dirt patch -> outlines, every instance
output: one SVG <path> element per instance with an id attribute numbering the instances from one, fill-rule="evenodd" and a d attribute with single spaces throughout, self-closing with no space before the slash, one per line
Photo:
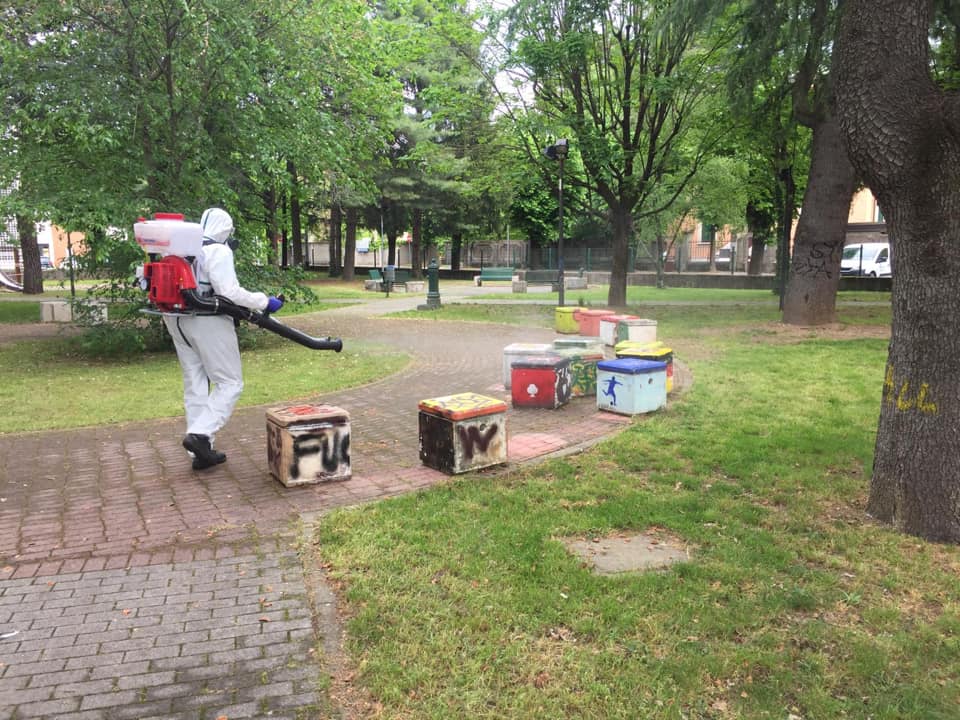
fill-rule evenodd
<path id="1" fill-rule="evenodd" d="M 769 323 L 761 327 L 763 332 L 767 333 L 765 340 L 769 340 L 771 334 L 778 340 L 785 343 L 799 342 L 811 339 L 835 340 L 890 339 L 890 325 L 853 325 L 841 323 L 809 327 L 788 325 L 781 323 Z"/>
<path id="2" fill-rule="evenodd" d="M 662 568 L 678 562 L 690 559 L 690 548 L 688 544 L 679 539 L 656 529 L 651 529 L 644 533 L 630 534 L 619 534 L 615 536 L 584 538 L 565 538 L 561 539 L 568 551 L 582 559 L 597 574 L 606 575 L 627 572 L 637 572 Z"/>
<path id="3" fill-rule="evenodd" d="M 776 322 L 758 324 L 704 328 L 702 335 L 727 335 L 741 333 L 756 343 L 775 344 L 791 344 L 811 340 L 829 340 L 890 339 L 890 329 L 889 325 L 859 325 L 836 323 L 820 326 L 797 326 Z"/>

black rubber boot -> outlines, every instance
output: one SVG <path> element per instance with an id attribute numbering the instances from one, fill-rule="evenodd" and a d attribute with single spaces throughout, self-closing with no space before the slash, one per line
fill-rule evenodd
<path id="1" fill-rule="evenodd" d="M 193 434 L 187 434 L 184 438 L 182 442 L 183 447 L 194 454 L 194 459 L 192 464 L 193 470 L 202 470 L 225 462 L 226 456 L 224 453 L 216 451 L 212 448 L 209 437 L 205 435 Z"/>

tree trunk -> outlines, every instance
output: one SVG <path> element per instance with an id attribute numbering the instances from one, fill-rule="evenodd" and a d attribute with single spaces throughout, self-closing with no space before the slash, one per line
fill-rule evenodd
<path id="1" fill-rule="evenodd" d="M 266 237 L 268 244 L 268 262 L 272 265 L 276 265 L 278 261 L 279 238 L 277 213 L 278 207 L 276 191 L 272 188 L 263 192 L 263 199 L 265 210 L 265 215 Z"/>
<path id="2" fill-rule="evenodd" d="M 783 305 L 783 322 L 793 325 L 814 326 L 835 321 L 836 298 L 840 277 L 840 262 L 844 244 L 851 200 L 857 185 L 857 172 L 848 159 L 837 120 L 829 115 L 814 125 L 809 176 L 795 236 L 788 283 Z"/>
<path id="3" fill-rule="evenodd" d="M 747 227 L 751 237 L 751 241 L 747 274 L 752 276 L 759 275 L 762 271 L 763 257 L 767 240 L 772 237 L 775 221 L 774 211 L 751 201 L 747 204 L 746 213 Z"/>
<path id="4" fill-rule="evenodd" d="M 709 272 L 716 272 L 716 235 L 717 227 L 711 225 L 711 235 L 709 245 Z M 702 225 L 702 231 L 708 226 Z"/>
<path id="5" fill-rule="evenodd" d="M 656 273 L 656 288 L 663 289 L 666 287 L 665 282 L 665 266 L 664 253 L 666 246 L 666 241 L 663 235 L 658 233 L 656 237 L 656 255 L 654 264 Z"/>
<path id="6" fill-rule="evenodd" d="M 395 231 L 391 229 L 392 230 L 388 230 L 387 238 L 388 254 L 388 259 L 387 264 L 396 266 L 397 250 L 397 236 Z"/>
<path id="7" fill-rule="evenodd" d="M 280 226 L 281 250 L 281 257 L 280 266 L 284 268 L 289 267 L 289 233 L 288 235 L 289 207 L 286 189 L 282 195 L 282 221 Z"/>
<path id="8" fill-rule="evenodd" d="M 792 165 L 782 162 L 778 171 L 778 185 L 780 212 L 778 235 L 776 272 L 777 278 L 777 292 L 780 298 L 780 309 L 783 309 L 784 298 L 789 264 L 791 234 L 793 218 L 796 207 L 795 203 L 796 187 Z M 782 151 L 785 158 L 786 152 L 785 146 Z"/>
<path id="9" fill-rule="evenodd" d="M 346 211 L 346 229 L 344 249 L 343 276 L 344 280 L 353 280 L 355 267 L 356 240 L 358 217 L 358 212 L 357 208 L 349 207 Z"/>
<path id="10" fill-rule="evenodd" d="M 955 238 L 960 237 L 960 118 L 956 93 L 942 94 L 929 79 L 928 32 L 933 4 L 925 0 L 851 0 L 846 7 L 838 45 L 837 109 L 852 161 L 878 199 L 887 222 L 894 273 L 892 329 L 867 512 L 905 532 L 933 540 L 960 542 L 960 328 L 960 259 Z"/>
<path id="11" fill-rule="evenodd" d="M 629 243 L 631 228 L 630 212 L 620 208 L 612 209 L 611 214 L 613 236 L 612 241 L 612 262 L 608 300 L 608 307 L 624 307 L 626 303 L 626 276 L 628 271 L 629 251 Z"/>
<path id="12" fill-rule="evenodd" d="M 330 277 L 338 277 L 341 272 L 341 266 L 340 262 L 342 245 L 342 229 L 343 215 L 342 210 L 338 203 L 334 202 L 331 206 L 330 213 L 329 238 L 329 266 L 328 273 Z"/>
<path id="13" fill-rule="evenodd" d="M 756 276 L 761 274 L 766 246 L 764 239 L 753 236 L 751 242 L 748 269 L 748 275 Z"/>
<path id="14" fill-rule="evenodd" d="M 457 232 L 452 235 L 451 252 L 451 270 L 459 270 L 461 263 L 462 239 L 463 237 L 461 232 Z"/>
<path id="15" fill-rule="evenodd" d="M 31 216 L 17 215 L 16 220 L 23 272 L 22 278 L 23 294 L 43 294 L 43 282 L 42 271 L 40 267 L 40 253 L 37 241 L 35 221 Z"/>
<path id="16" fill-rule="evenodd" d="M 293 161 L 288 160 L 287 167 L 290 177 L 290 215 L 293 262 L 296 267 L 303 267 L 304 262 L 302 224 L 301 220 L 300 187 L 299 178 Z"/>
<path id="17" fill-rule="evenodd" d="M 411 263 L 412 277 L 416 279 L 422 278 L 422 264 L 421 260 L 422 246 L 422 225 L 423 211 L 419 207 L 413 210 L 411 237 Z"/>

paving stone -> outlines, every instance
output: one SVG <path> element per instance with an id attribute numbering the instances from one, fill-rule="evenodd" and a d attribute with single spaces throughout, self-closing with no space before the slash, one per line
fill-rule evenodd
<path id="1" fill-rule="evenodd" d="M 79 669 L 66 671 L 42 673 L 22 678 L 29 683 L 30 688 L 79 682 L 90 678 L 92 672 L 87 669 Z M 3 686 L 3 681 L 0 681 L 0 690 Z"/>
<path id="2" fill-rule="evenodd" d="M 115 679 L 90 680 L 58 684 L 54 690 L 54 697 L 85 696 L 87 695 L 108 693 L 114 691 Z"/>
<path id="3" fill-rule="evenodd" d="M 100 652 L 102 653 L 70 658 L 66 660 L 65 668 L 70 669 L 95 668 L 101 666 L 119 666 L 123 661 L 123 653 L 118 653 Z"/>
<path id="4" fill-rule="evenodd" d="M 100 643 L 73 645 L 60 647 L 52 647 L 48 648 L 43 651 L 43 659 L 47 660 L 65 658 L 88 657 L 97 654 L 100 648 Z"/>
<path id="5" fill-rule="evenodd" d="M 224 706 L 212 706 L 211 714 L 230 718 L 256 718 L 262 715 L 259 704 L 255 702 L 249 702 L 245 703 L 235 704 Z"/>
<path id="6" fill-rule="evenodd" d="M 0 691 L 0 700 L 7 704 L 13 704 L 17 705 L 35 703 L 56 699 L 55 688 L 51 686 L 46 687 L 24 688 L 13 691 Z"/>
<path id="7" fill-rule="evenodd" d="M 179 698 L 200 698 L 206 695 L 207 691 L 204 683 L 196 682 L 175 682 L 175 683 L 160 685 L 147 688 L 145 695 L 146 700 L 150 701 Z"/>
<path id="8" fill-rule="evenodd" d="M 139 689 L 171 684 L 175 682 L 176 672 L 172 671 L 142 673 L 138 674 L 127 674 L 117 679 L 117 687 L 120 689 Z"/>
<path id="9" fill-rule="evenodd" d="M 67 661 L 62 659 L 19 664 L 6 661 L 6 667 L 3 673 L 3 679 L 24 675 L 33 675 L 61 671 L 65 669 Z"/>
<path id="10" fill-rule="evenodd" d="M 14 706 L 17 718 L 25 718 L 42 717 L 55 718 L 79 709 L 80 698 L 65 698 L 42 702 L 18 704 Z"/>
<path id="11" fill-rule="evenodd" d="M 124 663 L 133 663 L 147 661 L 151 661 L 155 662 L 162 659 L 173 658 L 180 656 L 182 651 L 182 646 L 153 646 L 145 648 L 134 649 L 124 653 Z"/>
<path id="12" fill-rule="evenodd" d="M 126 707 L 110 708 L 109 720 L 170 720 L 180 717 L 172 712 L 172 704 L 170 700 L 160 700 L 148 702 L 140 702 Z"/>
<path id="13" fill-rule="evenodd" d="M 132 705 L 138 701 L 138 694 L 134 691 L 128 690 L 126 691 L 115 691 L 91 695 L 85 695 L 82 697 L 80 709 L 85 710 L 101 708 L 107 708 Z"/>
<path id="14" fill-rule="evenodd" d="M 133 675 L 145 673 L 148 671 L 150 664 L 147 660 L 139 662 L 129 662 L 118 665 L 104 665 L 99 667 L 95 667 L 89 670 L 91 679 L 114 678 L 122 677 L 127 674 Z"/>

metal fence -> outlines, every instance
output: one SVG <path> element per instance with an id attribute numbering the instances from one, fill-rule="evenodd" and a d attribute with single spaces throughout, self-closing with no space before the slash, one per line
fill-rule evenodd
<path id="1" fill-rule="evenodd" d="M 526 267 L 527 247 L 525 243 L 510 241 L 503 241 L 495 242 L 486 241 L 472 243 L 461 251 L 461 265 L 472 267 Z M 440 261 L 449 263 L 449 249 L 444 254 Z"/>
<path id="2" fill-rule="evenodd" d="M 511 241 L 481 241 L 472 243 L 462 248 L 460 262 L 462 268 L 509 267 L 535 269 L 558 269 L 558 257 L 556 244 L 543 247 L 529 247 L 525 242 Z M 612 271 L 614 251 L 609 247 L 564 247 L 564 269 L 570 271 Z M 667 266 L 674 268 L 679 254 L 682 269 L 705 269 L 709 263 L 709 244 L 691 244 L 683 246 L 678 254 L 675 247 L 667 259 Z M 628 271 L 654 270 L 654 257 L 648 249 L 631 247 L 628 252 Z M 386 248 L 374 251 L 355 253 L 354 266 L 358 268 L 382 267 L 387 261 Z M 329 245 L 325 243 L 308 243 L 306 262 L 313 266 L 325 266 L 329 264 Z M 410 267 L 410 244 L 397 243 L 397 267 Z M 439 257 L 440 266 L 449 266 L 452 260 L 449 245 Z M 424 267 L 433 253 L 429 250 L 421 255 Z"/>

